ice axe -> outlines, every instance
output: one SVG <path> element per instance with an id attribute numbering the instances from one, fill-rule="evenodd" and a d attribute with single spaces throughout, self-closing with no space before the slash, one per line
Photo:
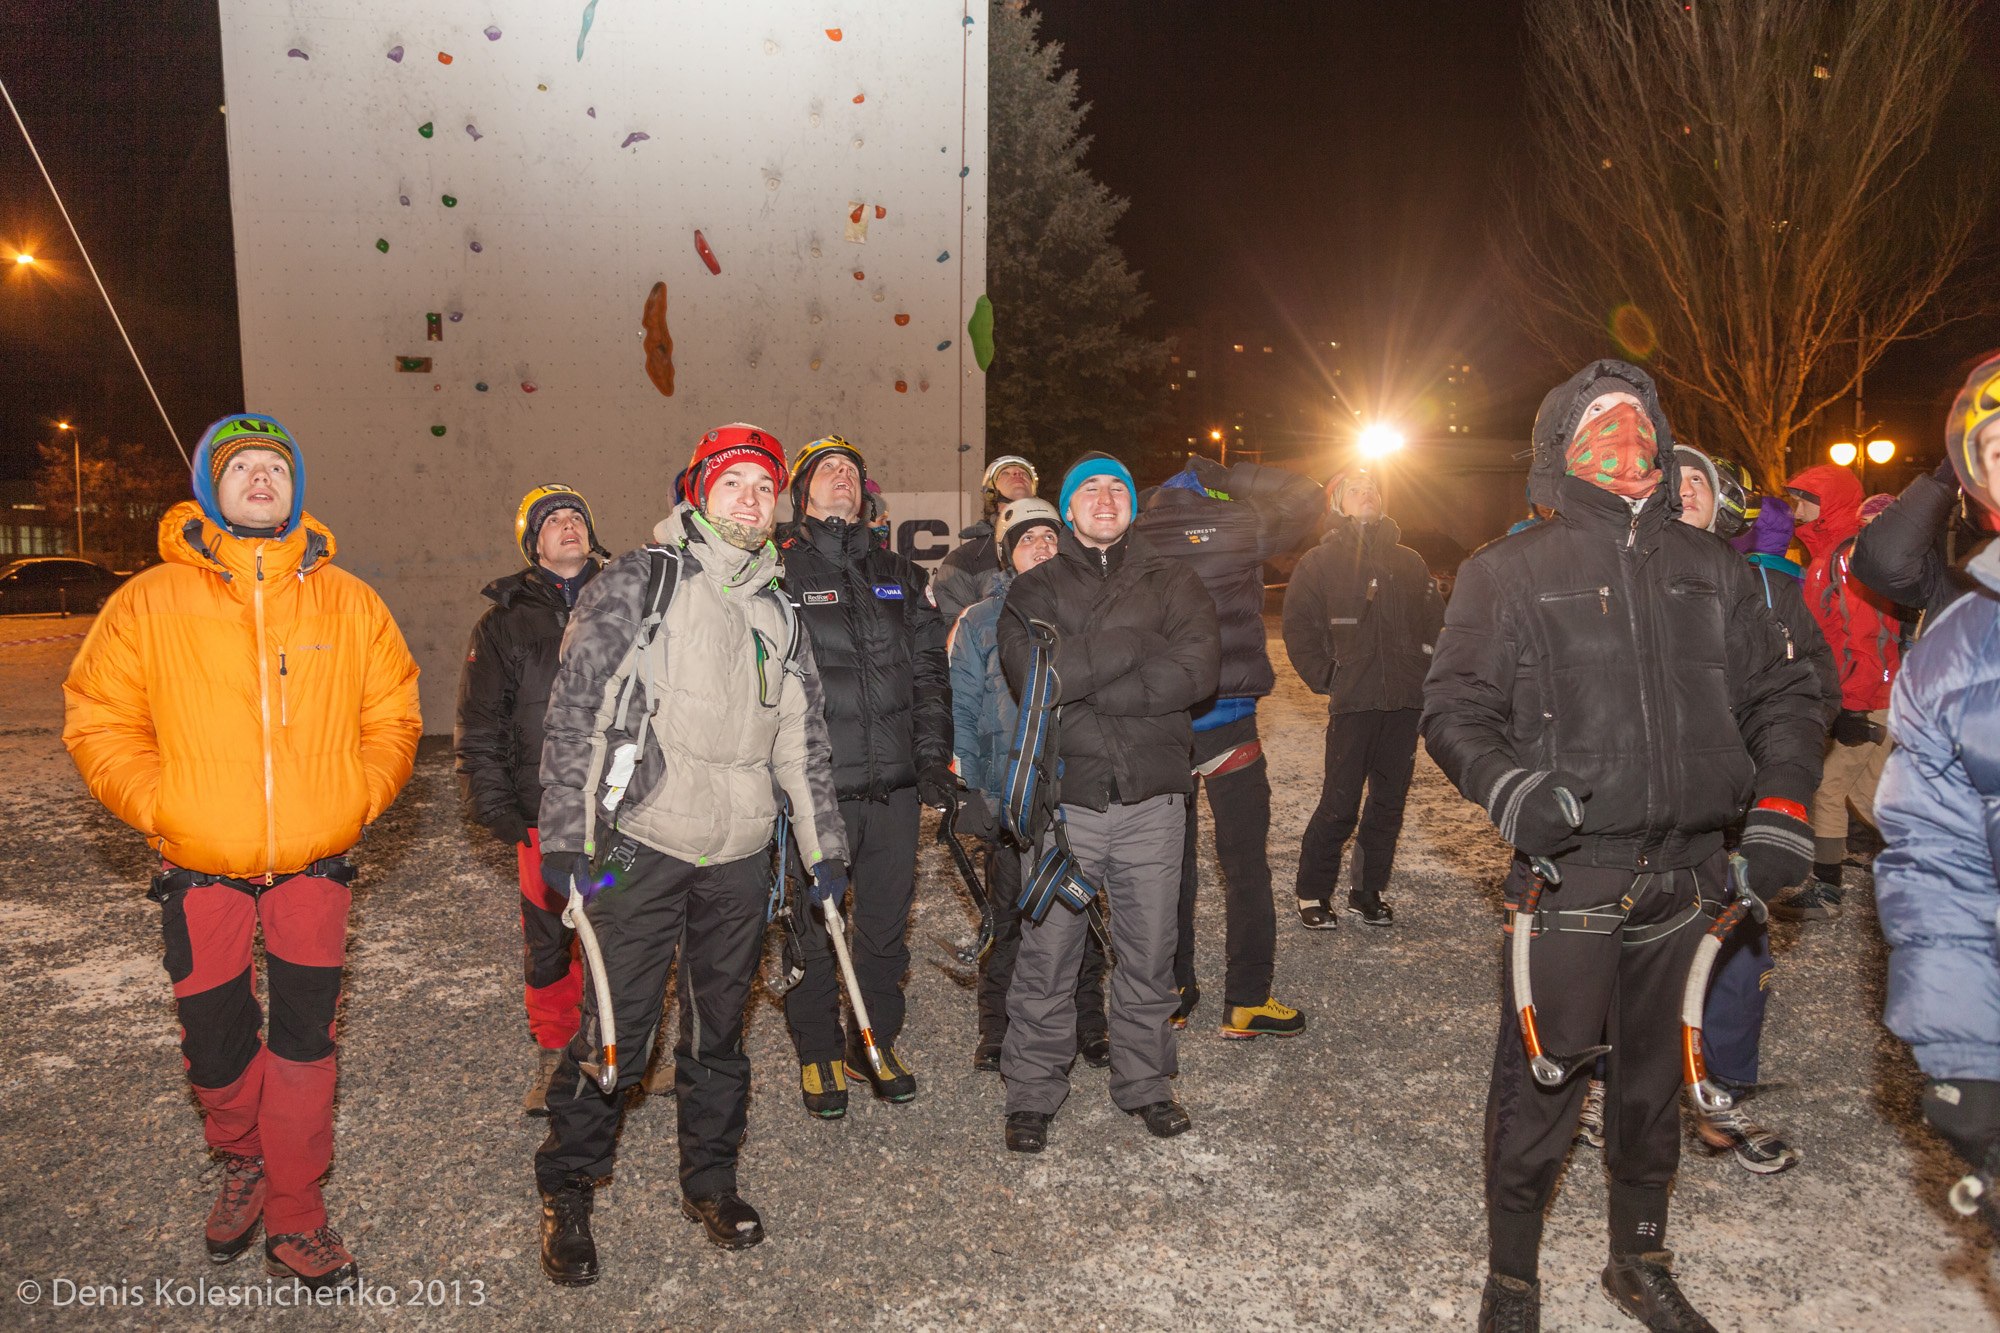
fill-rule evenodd
<path id="1" fill-rule="evenodd" d="M 1551 1089 L 1560 1087 L 1599 1057 L 1610 1052 L 1610 1045 L 1595 1045 L 1573 1054 L 1551 1054 L 1543 1050 L 1533 1001 L 1530 961 L 1534 918 L 1544 889 L 1560 883 L 1560 873 L 1550 857 L 1536 856 L 1528 858 L 1533 877 L 1512 917 L 1511 972 L 1522 1042 L 1532 1076 L 1538 1084 Z M 1581 806 L 1566 788 L 1556 788 L 1554 792 L 1573 828 L 1581 824 Z"/>
<path id="2" fill-rule="evenodd" d="M 1729 859 L 1729 875 L 1736 895 L 1711 926 L 1699 944 L 1689 969 L 1681 1007 L 1683 1082 L 1694 1105 L 1702 1112 L 1712 1114 L 1730 1109 L 1735 1103 L 1734 1095 L 1708 1080 L 1702 1049 L 1702 1028 L 1708 984 L 1716 958 L 1728 937 L 1748 916 L 1761 924 L 1767 919 L 1766 905 L 1749 889 L 1747 861 L 1733 853 Z"/>
<path id="3" fill-rule="evenodd" d="M 854 971 L 837 905 L 832 898 L 821 900 L 820 906 L 860 1034 L 866 1060 L 873 1075 L 878 1081 L 886 1081 L 890 1076 L 875 1038 L 862 994 Z"/>
<path id="4" fill-rule="evenodd" d="M 994 909 L 989 896 L 979 880 L 976 869 L 956 834 L 958 804 L 955 798 L 946 803 L 940 818 L 938 840 L 947 846 L 968 895 L 980 914 L 978 931 L 971 943 L 954 945 L 939 939 L 951 959 L 962 967 L 976 968 L 990 950 L 994 941 L 995 929 Z"/>
<path id="5" fill-rule="evenodd" d="M 576 933 L 590 973 L 597 1003 L 597 1019 L 600 1042 L 600 1062 L 595 1072 L 596 1080 L 603 1093 L 608 1096 L 614 1092 L 618 1079 L 617 1049 L 611 987 L 598 940 L 587 914 L 586 901 L 572 879 L 567 904 L 561 918 L 564 925 Z"/>
<path id="6" fill-rule="evenodd" d="M 789 901 L 788 874 L 790 836 L 789 807 L 781 804 L 774 833 L 776 851 L 773 883 L 767 898 L 766 924 L 775 922 L 783 928 L 779 966 L 765 974 L 766 986 L 774 998 L 780 998 L 803 979 L 805 968 L 798 934 L 799 926 Z"/>

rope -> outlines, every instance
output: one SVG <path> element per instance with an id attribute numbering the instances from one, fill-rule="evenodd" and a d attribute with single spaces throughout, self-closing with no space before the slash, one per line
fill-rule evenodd
<path id="1" fill-rule="evenodd" d="M 0 97 L 4 99 L 50 191 L 119 332 L 184 463 L 191 467 L 191 461 L 131 340 L 68 212 L 60 194 L 4 81 L 0 78 Z"/>

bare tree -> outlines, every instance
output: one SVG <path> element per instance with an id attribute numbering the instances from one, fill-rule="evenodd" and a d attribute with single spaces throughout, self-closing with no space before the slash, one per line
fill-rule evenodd
<path id="1" fill-rule="evenodd" d="M 1507 263 L 1537 341 L 1562 354 L 1609 336 L 1628 355 L 1647 361 L 1670 397 L 1773 484 L 1783 479 L 1789 445 L 1895 342 L 1924 336 L 1963 312 L 1939 297 L 1966 257 L 1984 205 L 1979 169 L 1947 173 L 1926 162 L 1940 113 L 1964 57 L 1968 0 L 1529 0 L 1534 169 L 1509 211 Z"/>
<path id="2" fill-rule="evenodd" d="M 136 568 L 158 560 L 158 524 L 168 508 L 191 495 L 188 474 L 177 459 L 157 445 L 130 443 L 115 445 L 102 436 L 95 445 L 83 445 L 80 463 L 86 555 L 118 569 Z M 74 532 L 78 475 L 69 437 L 41 442 L 34 480 L 38 500 L 45 506 L 50 522 L 66 532 Z"/>

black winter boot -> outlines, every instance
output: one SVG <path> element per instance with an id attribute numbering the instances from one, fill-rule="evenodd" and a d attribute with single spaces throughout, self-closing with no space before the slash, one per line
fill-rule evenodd
<path id="1" fill-rule="evenodd" d="M 1603 1289 L 1617 1307 L 1655 1333 L 1716 1333 L 1715 1327 L 1690 1304 L 1676 1284 L 1671 1272 L 1672 1252 L 1654 1251 L 1641 1254 L 1614 1255 L 1602 1275 Z"/>
<path id="2" fill-rule="evenodd" d="M 541 1191 L 541 1262 L 545 1275 L 557 1285 L 580 1286 L 593 1284 L 600 1275 L 598 1258 L 590 1227 L 596 1182 L 587 1175 L 574 1174 L 566 1178 L 557 1192 Z"/>
<path id="3" fill-rule="evenodd" d="M 1482 1297 L 1477 1326 L 1480 1333 L 1539 1333 L 1539 1284 L 1489 1271 Z"/>
<path id="4" fill-rule="evenodd" d="M 703 1225 L 710 1241 L 719 1247 L 730 1250 L 745 1249 L 761 1243 L 765 1238 L 760 1216 L 754 1208 L 732 1190 L 698 1199 L 684 1196 L 681 1203 L 682 1212 L 689 1219 Z"/>

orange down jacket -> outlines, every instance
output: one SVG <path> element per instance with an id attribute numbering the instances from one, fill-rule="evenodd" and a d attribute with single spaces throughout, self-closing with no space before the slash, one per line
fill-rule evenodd
<path id="1" fill-rule="evenodd" d="M 309 515 L 283 539 L 238 539 L 206 521 L 193 501 L 170 509 L 159 527 L 163 563 L 135 575 L 108 601 L 66 675 L 64 740 L 91 793 L 175 866 L 249 880 L 289 874 L 353 846 L 365 825 L 384 813 L 410 775 L 420 730 L 416 664 L 384 603 L 366 583 L 332 564 L 333 535 Z"/>

